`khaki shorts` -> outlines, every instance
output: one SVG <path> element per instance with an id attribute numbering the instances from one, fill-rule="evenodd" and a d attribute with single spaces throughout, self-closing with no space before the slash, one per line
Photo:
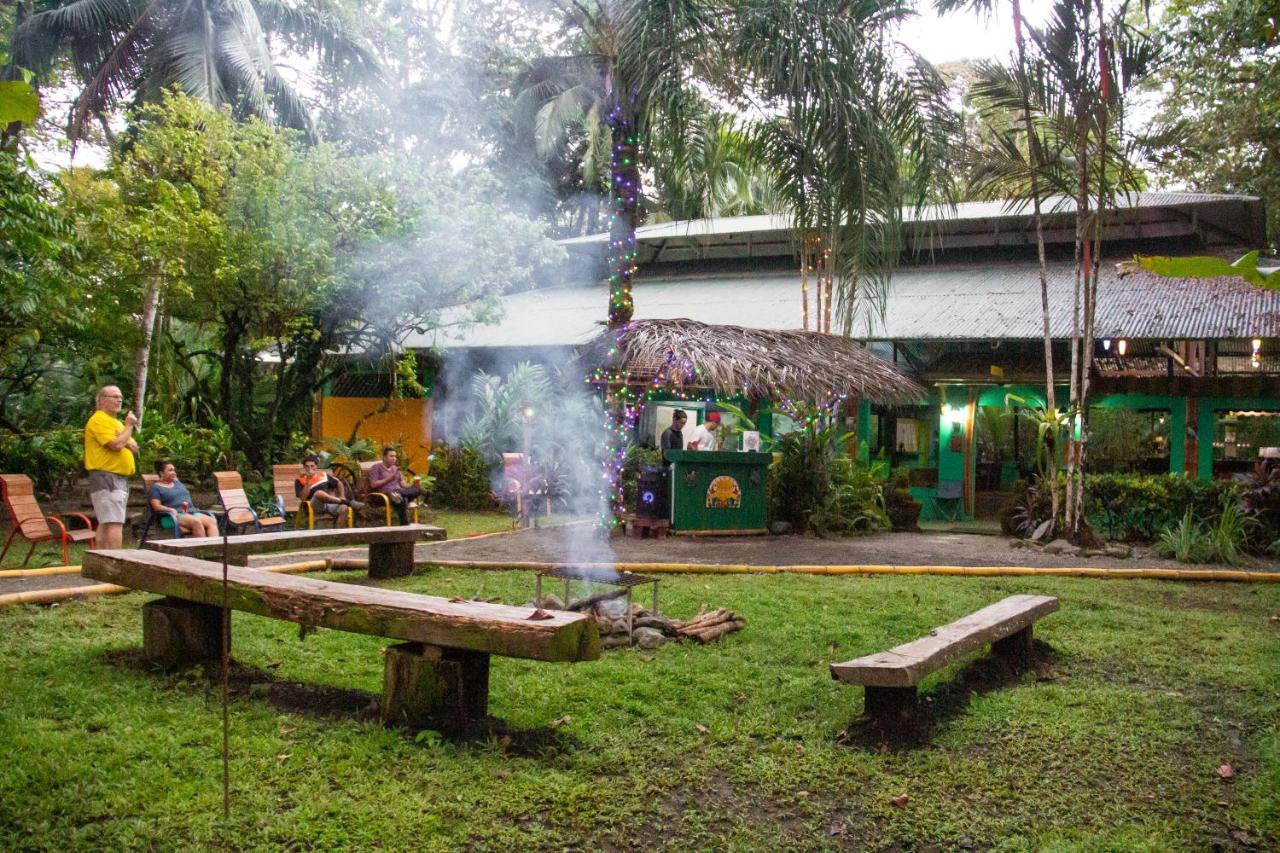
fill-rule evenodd
<path id="1" fill-rule="evenodd" d="M 127 515 L 128 481 L 124 476 L 108 472 L 95 470 L 89 472 L 89 495 L 99 524 L 124 524 Z"/>

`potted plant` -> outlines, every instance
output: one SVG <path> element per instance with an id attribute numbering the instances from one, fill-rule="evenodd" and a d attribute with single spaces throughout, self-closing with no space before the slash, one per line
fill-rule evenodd
<path id="1" fill-rule="evenodd" d="M 895 468 L 884 485 L 884 493 L 887 512 L 894 531 L 919 532 L 918 521 L 923 505 L 912 497 L 910 490 L 910 476 L 907 468 Z"/>

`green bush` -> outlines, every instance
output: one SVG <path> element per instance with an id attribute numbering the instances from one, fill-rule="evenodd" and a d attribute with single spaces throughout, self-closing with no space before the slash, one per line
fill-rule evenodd
<path id="1" fill-rule="evenodd" d="M 866 534 L 889 529 L 891 526 L 877 472 L 871 468 L 857 465 L 849 457 L 838 457 L 829 461 L 828 468 L 830 488 L 823 502 L 810 513 L 808 521 L 813 530 L 823 536 L 845 536 Z"/>
<path id="2" fill-rule="evenodd" d="M 1094 529 L 1113 540 L 1150 542 L 1160 537 L 1163 531 L 1178 526 L 1184 512 L 1188 511 L 1207 526 L 1216 526 L 1225 505 L 1236 505 L 1243 489 L 1240 484 L 1228 481 L 1200 481 L 1177 475 L 1099 474 L 1087 476 L 1085 496 L 1087 517 Z"/>
<path id="3" fill-rule="evenodd" d="M 47 432 L 31 435 L 0 435 L 0 472 L 16 474 L 26 474 L 35 482 L 37 489 L 57 496 L 66 495 L 83 472 L 83 433 L 80 428 L 62 427 Z"/>
<path id="4" fill-rule="evenodd" d="M 1249 529 L 1255 523 L 1239 506 L 1232 497 L 1220 507 L 1216 523 L 1205 524 L 1198 520 L 1190 507 L 1186 509 L 1180 519 L 1159 533 L 1156 549 L 1161 555 L 1174 558 L 1182 562 L 1197 563 L 1215 562 L 1235 565 L 1242 560 Z"/>
<path id="5" fill-rule="evenodd" d="M 490 469 L 483 455 L 475 448 L 467 444 L 450 445 L 443 441 L 433 443 L 429 472 L 434 481 L 432 491 L 432 503 L 438 506 L 461 510 L 492 509 L 495 505 L 491 490 Z"/>
<path id="6" fill-rule="evenodd" d="M 224 422 L 216 421 L 207 427 L 198 427 L 176 421 L 166 422 L 153 415 L 147 418 L 142 431 L 137 438 L 139 446 L 139 472 L 152 473 L 156 460 L 163 459 L 175 465 L 181 479 L 192 485 L 207 483 L 215 470 L 232 470 L 236 469 L 231 430 Z"/>

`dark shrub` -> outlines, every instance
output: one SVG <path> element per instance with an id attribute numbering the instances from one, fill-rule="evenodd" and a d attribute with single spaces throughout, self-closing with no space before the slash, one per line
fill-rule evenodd
<path id="1" fill-rule="evenodd" d="M 436 506 L 462 510 L 494 509 L 495 503 L 491 490 L 491 482 L 489 466 L 480 452 L 467 444 L 452 446 L 442 441 L 433 444 L 429 473 L 434 479 L 431 502 Z"/>

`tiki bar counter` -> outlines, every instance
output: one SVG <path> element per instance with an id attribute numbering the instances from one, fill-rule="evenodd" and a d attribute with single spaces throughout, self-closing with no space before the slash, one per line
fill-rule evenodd
<path id="1" fill-rule="evenodd" d="M 671 531 L 678 534 L 725 535 L 763 534 L 767 532 L 767 470 L 772 458 L 769 453 L 753 452 L 670 450 L 666 456 L 672 464 L 669 482 Z"/>

